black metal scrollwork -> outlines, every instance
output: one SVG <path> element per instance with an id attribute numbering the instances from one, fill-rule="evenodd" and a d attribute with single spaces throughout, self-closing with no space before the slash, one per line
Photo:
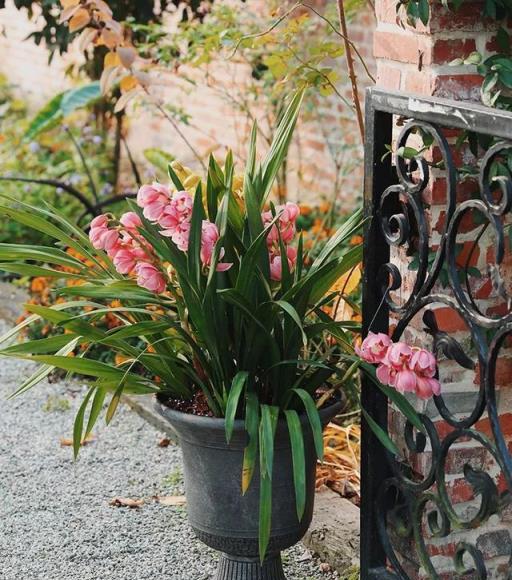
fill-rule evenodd
<path id="1" fill-rule="evenodd" d="M 407 332 L 421 332 L 430 337 L 430 347 L 441 361 L 440 369 L 447 365 L 477 377 L 465 397 L 465 406 L 462 413 L 455 398 L 442 394 L 434 399 L 434 406 L 421 414 L 425 432 L 418 432 L 404 417 L 403 457 L 399 460 L 388 455 L 392 475 L 380 484 L 375 498 L 374 519 L 385 555 L 380 574 L 401 578 L 512 578 L 512 573 L 505 563 L 498 569 L 494 566 L 479 539 L 492 517 L 499 521 L 504 510 L 512 505 L 512 457 L 501 425 L 496 370 L 503 350 L 512 343 L 512 312 L 499 267 L 507 254 L 508 228 L 512 206 L 512 177 L 496 169 L 496 162 L 512 154 L 512 141 L 501 141 L 492 146 L 476 165 L 478 196 L 461 201 L 457 199 L 460 175 L 444 130 L 443 119 L 437 114 L 435 123 L 428 122 L 424 113 L 419 121 L 411 111 L 408 120 L 397 139 L 394 163 L 396 182 L 381 190 L 374 179 L 371 188 L 372 203 L 381 238 L 390 247 L 391 261 L 373 265 L 373 273 L 379 282 L 380 296 L 374 297 L 373 314 L 378 304 L 385 303 L 393 321 L 393 340 L 399 340 Z M 493 240 L 495 261 L 488 271 L 496 297 L 501 300 L 501 309 L 494 313 L 474 295 L 467 271 L 462 271 L 457 259 L 463 221 L 468 214 L 479 215 L 479 237 L 462 238 L 476 247 L 484 235 Z M 441 210 L 445 218 L 441 230 L 433 235 L 431 208 L 425 199 L 429 184 L 440 175 L 446 182 L 446 200 Z M 451 310 L 465 325 L 467 337 L 462 341 L 443 329 L 442 317 L 435 315 L 438 307 Z M 473 500 L 466 512 L 453 500 L 452 486 L 455 477 Z M 390 113 L 406 110 L 406 105 L 393 105 L 392 98 L 383 93 L 376 96 L 382 109 Z M 440 543 L 454 546 L 439 557 L 431 547 Z M 411 155 L 410 140 L 419 140 L 429 144 Z M 469 453 L 466 461 L 459 450 L 478 448 L 478 462 Z M 416 268 L 404 274 L 403 259 L 415 260 Z M 490 426 L 488 434 L 478 429 L 482 419 Z M 450 465 L 459 456 L 458 471 Z M 445 284 L 440 282 L 444 270 Z"/>

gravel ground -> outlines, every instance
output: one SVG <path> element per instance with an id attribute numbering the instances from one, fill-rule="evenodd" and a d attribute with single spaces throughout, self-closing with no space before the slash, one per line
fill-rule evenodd
<path id="1" fill-rule="evenodd" d="M 61 438 L 71 437 L 74 412 L 78 406 L 84 388 L 78 383 L 42 383 L 29 393 L 10 401 L 4 400 L 33 368 L 30 363 L 0 358 L 0 579 L 5 580 L 203 580 L 213 578 L 216 562 L 215 554 L 195 539 L 187 523 L 186 508 L 165 506 L 154 501 L 152 497 L 183 494 L 180 450 L 174 446 L 163 448 L 158 445 L 163 436 L 127 407 L 122 406 L 108 429 L 100 422 L 95 428 L 93 441 L 82 449 L 78 462 L 73 461 L 71 447 L 61 446 Z M 337 576 L 322 570 L 322 565 L 307 552 L 303 546 L 299 545 L 284 553 L 285 571 L 289 580 L 331 580 Z M 116 497 L 144 499 L 144 505 L 136 509 L 113 507 L 109 502 Z M 0 334 L 6 326 L 0 322 Z"/>

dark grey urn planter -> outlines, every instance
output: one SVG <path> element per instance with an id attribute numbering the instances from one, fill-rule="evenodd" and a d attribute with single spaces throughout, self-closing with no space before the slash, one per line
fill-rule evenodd
<path id="1" fill-rule="evenodd" d="M 222 553 L 215 580 L 286 580 L 282 568 L 280 552 L 296 543 L 303 537 L 311 522 L 314 502 L 316 461 L 312 433 L 306 416 L 301 418 L 304 428 L 307 497 L 304 517 L 299 523 L 296 511 L 291 451 L 286 422 L 280 418 L 276 432 L 273 477 L 272 520 L 271 536 L 266 559 L 260 566 L 258 547 L 259 487 L 259 472 L 256 467 L 250 487 L 244 496 L 241 492 L 242 458 L 248 437 L 242 420 L 235 421 L 233 435 L 229 446 L 226 441 L 224 419 L 200 417 L 169 409 L 157 402 L 157 409 L 171 424 L 178 436 L 183 455 L 185 486 L 189 522 L 197 536 L 203 543 Z M 323 427 L 344 407 L 340 401 L 319 411 Z"/>

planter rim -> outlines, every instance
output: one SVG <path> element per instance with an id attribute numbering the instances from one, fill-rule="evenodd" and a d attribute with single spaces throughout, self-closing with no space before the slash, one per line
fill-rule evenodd
<path id="1" fill-rule="evenodd" d="M 183 424 L 193 425 L 199 422 L 206 428 L 208 427 L 215 430 L 220 429 L 224 430 L 225 426 L 225 417 L 213 417 L 197 415 L 172 409 L 168 407 L 155 398 L 154 405 L 159 414 L 171 422 L 174 418 Z M 339 391 L 333 395 L 338 399 L 334 402 L 324 406 L 318 410 L 322 424 L 325 417 L 336 415 L 343 409 L 346 402 Z M 245 420 L 237 418 L 234 422 L 233 431 L 245 430 Z M 307 421 L 307 413 L 304 412 L 298 415 L 302 424 Z M 278 424 L 287 422 L 281 415 L 278 420 Z"/>

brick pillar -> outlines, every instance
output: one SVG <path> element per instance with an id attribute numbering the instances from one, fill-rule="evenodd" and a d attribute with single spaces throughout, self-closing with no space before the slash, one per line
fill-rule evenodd
<path id="1" fill-rule="evenodd" d="M 496 50 L 495 38 L 499 23 L 482 18 L 483 2 L 465 1 L 458 12 L 452 12 L 443 7 L 440 1 L 432 2 L 430 23 L 425 27 L 419 21 L 416 28 L 397 22 L 396 8 L 397 0 L 376 0 L 377 27 L 374 39 L 374 52 L 377 62 L 377 85 L 383 88 L 413 94 L 479 102 L 482 79 L 474 67 L 449 65 L 455 58 L 468 56 L 473 51 L 489 54 Z M 445 538 L 426 540 L 430 556 L 441 578 L 454 578 L 452 557 L 458 542 L 466 540 L 480 549 L 489 569 L 495 570 L 496 578 L 507 578 L 510 570 L 512 511 L 509 506 L 503 516 L 469 532 L 454 532 Z M 486 466 L 502 492 L 507 488 L 500 471 L 484 449 L 467 441 L 456 444 L 449 453 L 446 468 L 449 493 L 453 504 L 463 512 L 469 513 L 480 505 L 462 473 L 463 465 L 469 461 L 477 467 Z M 440 374 L 446 399 L 451 407 L 466 413 L 474 407 L 479 381 L 478 372 L 468 371 L 448 360 L 440 364 Z M 444 222 L 443 208 L 446 197 L 446 179 L 442 171 L 433 171 L 429 186 L 425 192 L 433 245 Z M 500 406 L 503 432 L 512 438 L 512 359 L 502 355 L 496 381 L 500 389 Z M 463 342 L 467 337 L 467 327 L 456 313 L 448 308 L 437 308 L 436 315 L 440 328 Z M 488 262 L 494 259 L 492 236 L 484 236 L 473 255 L 472 265 L 485 273 Z M 486 313 L 501 305 L 492 293 L 489 280 L 484 276 L 481 281 L 474 281 L 477 297 L 483 300 Z M 442 439 L 453 429 L 440 418 L 434 405 L 430 402 L 422 410 L 433 420 Z M 463 225 L 463 252 L 471 247 L 480 227 L 468 218 Z M 422 334 L 423 325 L 420 319 L 407 333 L 405 339 L 431 345 L 430 338 Z M 465 200 L 479 188 L 475 181 L 468 180 L 457 186 L 458 202 Z M 390 428 L 398 442 L 402 442 L 404 421 L 391 410 Z M 392 255 L 404 278 L 403 288 L 407 289 L 408 268 L 404 254 L 397 252 Z M 501 272 L 510 291 L 512 275 L 512 261 L 509 255 Z M 429 453 L 423 453 L 414 464 L 418 472 L 427 472 L 429 464 Z M 456 164 L 468 163 L 468 148 L 453 151 Z M 485 415 L 474 427 L 492 438 L 489 422 Z M 414 566 L 403 564 L 412 578 L 423 577 Z M 455 143 L 457 133 L 447 131 L 445 135 L 450 143 Z"/>

